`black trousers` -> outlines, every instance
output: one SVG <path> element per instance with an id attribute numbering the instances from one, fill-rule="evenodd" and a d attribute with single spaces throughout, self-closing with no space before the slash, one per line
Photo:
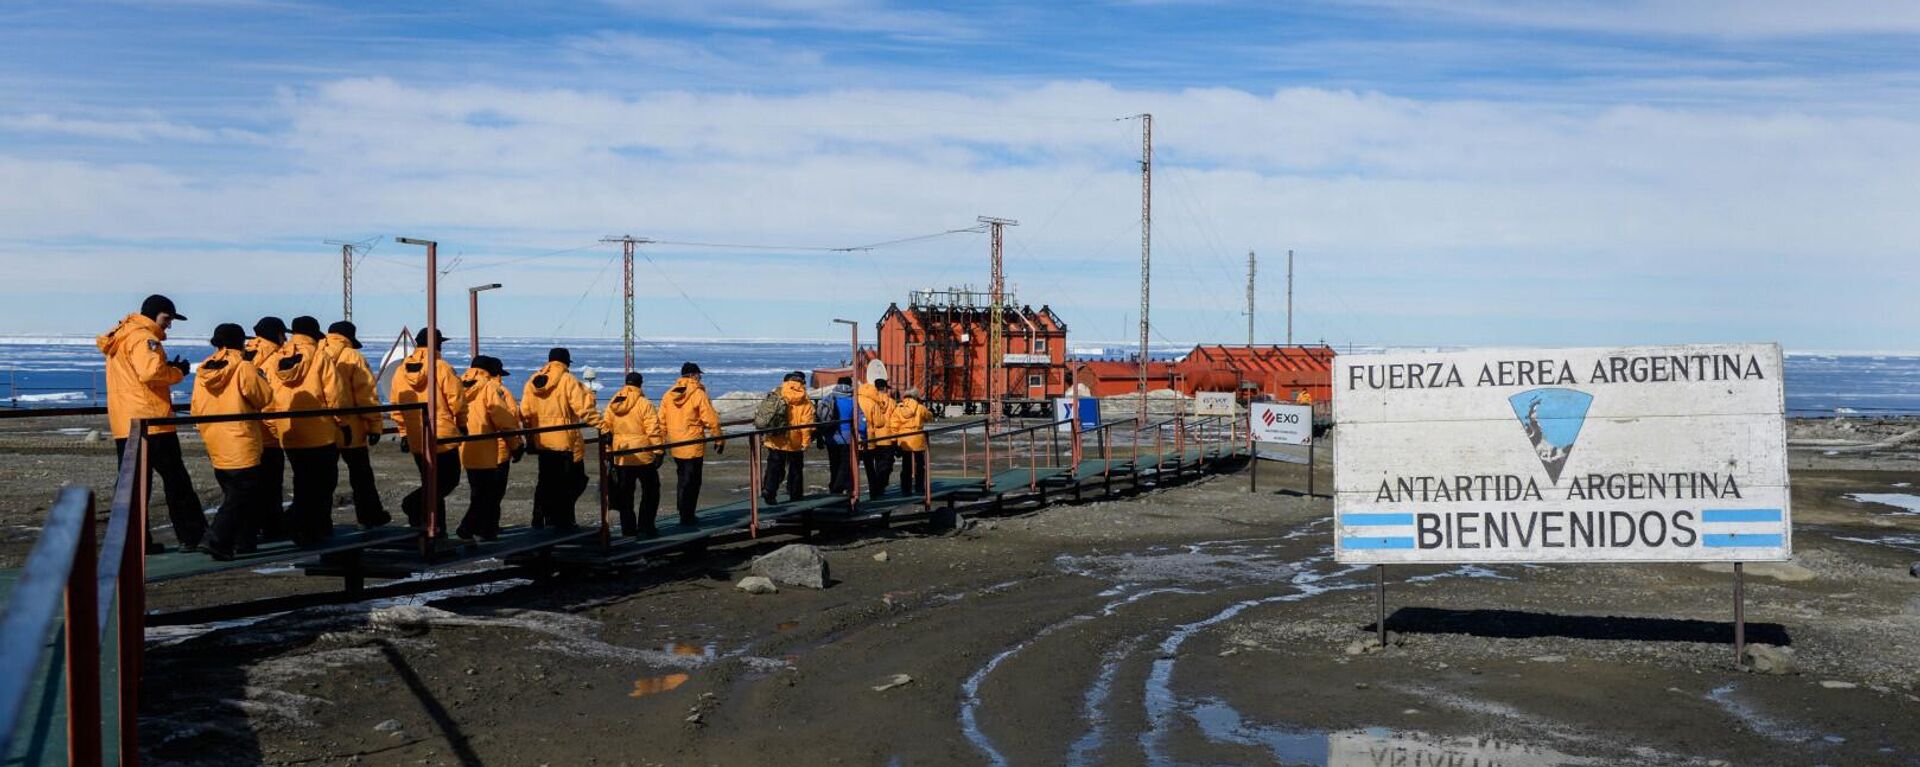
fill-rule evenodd
<path id="1" fill-rule="evenodd" d="M 442 536 L 446 534 L 445 520 L 446 516 L 445 500 L 458 485 L 461 472 L 456 449 L 450 448 L 437 453 L 437 501 L 433 509 L 437 529 Z M 408 493 L 402 500 L 403 511 L 413 527 L 426 529 L 425 504 L 422 496 L 426 483 L 427 462 L 423 454 L 416 453 L 413 457 L 420 478 L 421 486 Z"/>
<path id="2" fill-rule="evenodd" d="M 196 547 L 203 541 L 207 526 L 205 510 L 192 484 L 192 479 L 185 466 L 178 436 L 172 432 L 149 434 L 146 444 L 149 475 L 158 474 L 163 485 L 165 501 L 176 539 L 182 547 Z M 124 459 L 125 439 L 115 440 L 117 455 Z"/>
<path id="3" fill-rule="evenodd" d="M 788 451 L 768 448 L 765 452 L 765 464 L 762 480 L 762 498 L 768 504 L 774 503 L 783 478 L 786 484 L 789 500 L 800 500 L 805 494 L 805 486 L 802 472 L 804 451 Z"/>
<path id="4" fill-rule="evenodd" d="M 339 461 L 337 445 L 328 444 L 318 447 L 285 449 L 286 457 L 293 470 L 293 502 L 287 517 L 286 530 L 297 545 L 317 544 L 331 538 L 333 533 L 332 512 L 335 491 L 338 485 Z"/>
<path id="5" fill-rule="evenodd" d="M 879 499 L 885 492 L 892 474 L 895 448 L 891 446 L 871 448 L 861 453 L 861 458 L 865 468 L 868 482 L 867 489 L 870 498 Z"/>
<path id="6" fill-rule="evenodd" d="M 242 543 L 251 544 L 260 518 L 266 510 L 263 497 L 259 491 L 259 466 L 240 469 L 214 469 L 214 475 L 224 495 L 206 541 L 209 548 L 232 554 Z"/>
<path id="7" fill-rule="evenodd" d="M 824 447 L 828 458 L 829 470 L 828 490 L 833 494 L 843 494 L 849 491 L 851 477 L 849 463 L 849 446 L 842 444 L 829 443 Z"/>
<path id="8" fill-rule="evenodd" d="M 467 468 L 466 472 L 469 483 L 470 504 L 455 532 L 461 537 L 475 537 L 490 541 L 499 535 L 503 498 L 508 486 L 511 464 L 503 462 L 493 469 Z"/>
<path id="9" fill-rule="evenodd" d="M 609 505 L 618 513 L 621 535 L 657 535 L 655 523 L 661 497 L 659 472 L 660 462 L 650 464 L 629 466 L 617 465 L 612 468 L 612 484 L 609 490 Z M 637 516 L 634 507 L 636 483 L 640 492 L 639 508 Z"/>
<path id="10" fill-rule="evenodd" d="M 345 463 L 351 488 L 356 520 L 363 528 L 381 527 L 391 521 L 391 515 L 385 510 L 375 482 L 375 476 L 370 463 L 370 448 L 363 446 L 340 449 L 340 459 Z"/>
<path id="11" fill-rule="evenodd" d="M 695 520 L 702 480 L 704 457 L 686 458 L 675 458 L 676 480 L 676 506 L 682 524 L 692 524 Z"/>
<path id="12" fill-rule="evenodd" d="M 258 538 L 262 541 L 284 540 L 290 536 L 286 528 L 283 502 L 286 498 L 285 478 L 287 462 L 284 450 L 276 446 L 265 446 L 262 451 L 257 480 L 263 506 L 271 511 L 257 520 L 259 533 Z"/>
<path id="13" fill-rule="evenodd" d="M 922 495 L 925 491 L 925 484 L 927 478 L 929 453 L 925 451 L 916 451 L 900 449 L 901 462 L 900 487 L 902 495 L 907 496 Z"/>
<path id="14" fill-rule="evenodd" d="M 537 476 L 534 494 L 534 527 L 551 526 L 564 529 L 576 527 L 575 506 L 588 483 L 583 461 L 576 461 L 571 451 L 558 451 L 542 450 L 537 453 Z"/>

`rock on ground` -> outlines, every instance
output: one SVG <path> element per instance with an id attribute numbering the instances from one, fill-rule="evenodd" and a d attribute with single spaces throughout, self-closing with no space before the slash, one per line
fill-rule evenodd
<path id="1" fill-rule="evenodd" d="M 1748 644 L 1746 648 L 1743 660 L 1750 670 L 1759 673 L 1779 675 L 1799 674 L 1799 668 L 1793 657 L 1793 649 L 1786 647 L 1779 647 L 1763 644 Z"/>
<path id="2" fill-rule="evenodd" d="M 829 569 L 826 559 L 814 546 L 803 544 L 791 544 L 754 560 L 750 570 L 754 575 L 763 576 L 778 584 L 824 589 L 829 581 Z"/>
<path id="3" fill-rule="evenodd" d="M 743 578 L 736 584 L 736 588 L 750 594 L 756 595 L 777 593 L 778 589 L 774 582 L 765 577 L 756 575 Z"/>

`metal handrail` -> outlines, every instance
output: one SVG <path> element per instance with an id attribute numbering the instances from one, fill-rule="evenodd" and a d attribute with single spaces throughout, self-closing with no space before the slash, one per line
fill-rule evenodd
<path id="1" fill-rule="evenodd" d="M 107 415 L 108 409 L 103 406 L 80 406 L 75 407 L 26 408 L 10 407 L 0 407 L 0 420 L 25 418 L 80 416 L 87 415 Z M 176 403 L 169 406 L 172 412 L 188 412 L 190 405 L 186 403 Z"/>
<path id="2" fill-rule="evenodd" d="M 805 424 L 790 424 L 786 426 L 745 431 L 723 432 L 717 435 L 613 451 L 608 453 L 608 457 L 619 457 L 648 452 L 659 452 L 675 448 L 723 441 L 739 438 L 761 437 L 770 434 L 806 429 L 812 429 L 824 426 L 838 426 L 851 423 L 853 418 L 824 422 L 818 421 Z M 869 441 L 873 438 L 863 438 L 863 442 Z"/>
<path id="3" fill-rule="evenodd" d="M 65 652 L 62 683 L 67 701 L 67 755 L 70 764 L 100 764 L 103 739 L 100 686 L 102 636 L 93 622 L 115 598 L 115 589 L 97 591 L 92 491 L 79 485 L 62 486 L 40 537 L 28 559 L 0 617 L 0 753 L 10 753 L 36 672 L 46 656 L 46 641 L 56 625 L 56 616 L 62 616 Z M 64 602 L 64 616 L 58 611 Z"/>
<path id="4" fill-rule="evenodd" d="M 146 419 L 147 426 L 180 426 L 263 420 L 282 420 L 423 410 L 427 407 L 425 402 L 403 403 L 353 407 L 279 411 L 193 416 L 180 416 Z"/>

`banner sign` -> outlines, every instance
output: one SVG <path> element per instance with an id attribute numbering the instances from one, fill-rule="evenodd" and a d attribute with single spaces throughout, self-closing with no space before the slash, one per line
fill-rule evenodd
<path id="1" fill-rule="evenodd" d="M 1510 349 L 1339 356 L 1335 358 L 1333 410 L 1341 438 L 1335 458 L 1336 558 L 1343 563 L 1664 562 L 1785 560 L 1791 553 L 1791 519 L 1787 475 L 1781 350 L 1775 344 L 1574 349 Z"/>
<path id="2" fill-rule="evenodd" d="M 1288 445 L 1308 445 L 1312 443 L 1313 414 L 1311 406 L 1285 403 L 1251 403 L 1249 411 L 1249 431 L 1254 441 Z"/>
<path id="3" fill-rule="evenodd" d="M 1081 398 L 1055 398 L 1055 406 L 1056 420 L 1079 420 L 1078 428 L 1082 431 L 1090 431 L 1100 426 L 1100 416 L 1099 399 L 1091 397 Z M 1074 431 L 1074 424 L 1062 423 L 1057 427 L 1057 431 L 1065 433 Z"/>
<path id="4" fill-rule="evenodd" d="M 1232 416 L 1235 412 L 1235 395 L 1231 392 L 1196 392 L 1193 397 L 1191 414 L 1199 416 Z"/>

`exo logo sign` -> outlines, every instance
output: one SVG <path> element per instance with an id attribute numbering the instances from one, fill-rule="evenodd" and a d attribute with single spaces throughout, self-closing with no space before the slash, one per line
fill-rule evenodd
<path id="1" fill-rule="evenodd" d="M 1279 423 L 1298 423 L 1298 416 L 1294 414 L 1281 414 L 1273 410 L 1268 410 L 1261 415 L 1261 421 L 1268 426 L 1273 426 Z"/>
<path id="2" fill-rule="evenodd" d="M 1511 408 L 1523 427 L 1543 468 L 1553 483 L 1557 483 L 1582 428 L 1593 399 L 1592 395 L 1566 388 L 1538 388 L 1516 394 L 1508 398 Z"/>

